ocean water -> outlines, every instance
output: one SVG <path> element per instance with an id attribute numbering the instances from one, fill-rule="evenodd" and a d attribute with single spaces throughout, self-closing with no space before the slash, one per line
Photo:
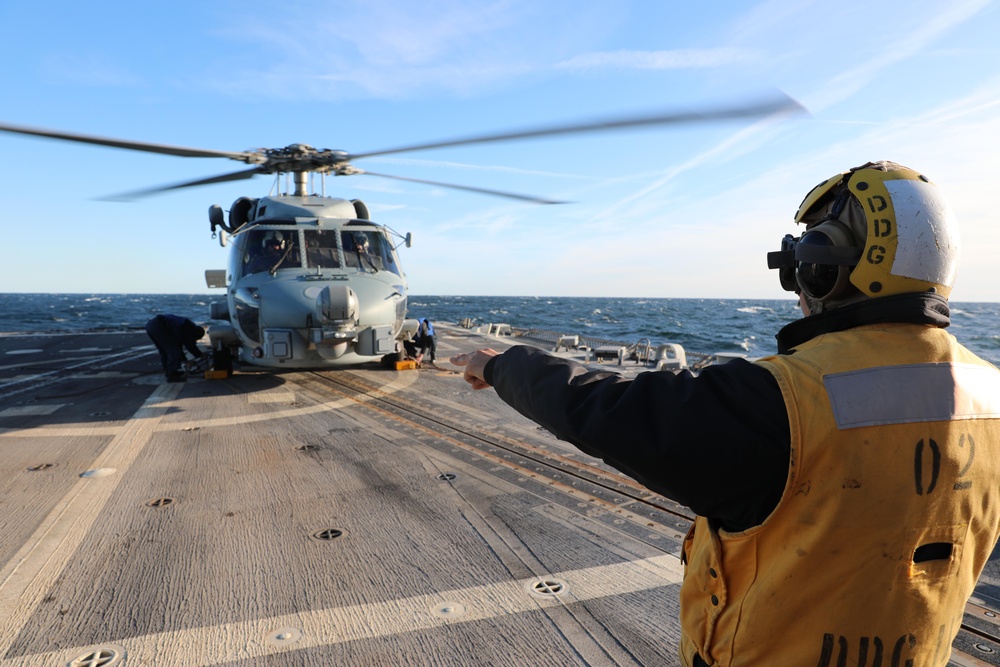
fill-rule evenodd
<path id="1" fill-rule="evenodd" d="M 514 327 L 539 329 L 631 344 L 645 338 L 653 344 L 677 342 L 693 353 L 742 352 L 754 358 L 776 352 L 775 333 L 784 325 L 801 316 L 795 299 L 776 300 L 552 297 L 409 296 L 409 316 L 454 323 L 469 317 L 478 324 L 505 323 Z M 176 313 L 200 322 L 208 321 L 209 305 L 222 295 L 78 294 L 0 294 L 0 332 L 46 332 L 96 330 L 141 330 L 147 320 L 157 313 Z M 1000 366 L 1000 303 L 953 303 L 951 333 L 978 355 Z"/>

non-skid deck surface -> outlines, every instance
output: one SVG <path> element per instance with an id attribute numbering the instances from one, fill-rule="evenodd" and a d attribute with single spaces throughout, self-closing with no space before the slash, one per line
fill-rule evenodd
<path id="1" fill-rule="evenodd" d="M 0 665 L 115 665 L 677 665 L 679 546 L 692 515 L 567 446 L 504 406 L 491 391 L 471 392 L 445 359 L 456 351 L 508 344 L 440 325 L 437 366 L 398 372 L 373 365 L 324 373 L 238 371 L 231 379 L 164 384 L 144 333 L 0 336 Z M 953 664 L 998 664 L 992 610 L 998 608 L 992 564 L 966 621 L 981 630 L 962 632 Z"/>

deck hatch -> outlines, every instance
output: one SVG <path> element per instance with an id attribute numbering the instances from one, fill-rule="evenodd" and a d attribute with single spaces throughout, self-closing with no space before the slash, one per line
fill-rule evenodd
<path id="1" fill-rule="evenodd" d="M 322 541 L 327 541 L 335 539 L 343 534 L 343 531 L 332 528 L 315 531 L 312 535 L 313 538 Z"/>
<path id="2" fill-rule="evenodd" d="M 119 646 L 109 645 L 102 645 L 87 649 L 87 651 L 68 662 L 66 667 L 113 667 L 124 663 L 126 655 L 125 649 Z"/>
<path id="3" fill-rule="evenodd" d="M 554 579 L 543 578 L 534 581 L 529 584 L 528 589 L 531 594 L 535 596 L 547 598 L 558 596 L 566 592 L 567 588 L 564 582 Z"/>

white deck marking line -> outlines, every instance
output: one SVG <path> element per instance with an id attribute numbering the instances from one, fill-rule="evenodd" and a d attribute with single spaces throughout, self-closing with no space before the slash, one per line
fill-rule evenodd
<path id="1" fill-rule="evenodd" d="M 0 655 L 5 654 L 37 607 L 74 555 L 108 500 L 125 476 L 128 469 L 149 440 L 155 425 L 166 412 L 161 404 L 174 398 L 180 390 L 180 385 L 164 383 L 156 389 L 91 464 L 91 468 L 115 468 L 118 474 L 104 478 L 80 479 L 53 507 L 48 515 L 12 558 L 0 571 Z"/>
<path id="2" fill-rule="evenodd" d="M 0 428 L 0 438 L 54 437 L 109 436 L 116 436 L 128 427 L 118 425 L 114 426 L 102 425 L 90 427 L 85 426 L 75 427 L 46 427 L 24 428 Z"/>
<path id="3" fill-rule="evenodd" d="M 303 415 L 333 410 L 355 404 L 360 401 L 368 400 L 368 396 L 357 398 L 345 398 L 313 405 L 266 413 L 201 420 L 179 421 L 161 425 L 157 419 L 154 431 L 182 430 L 188 428 L 210 428 L 296 417 Z M 102 425 L 91 427 L 36 427 L 28 429 L 8 428 L 0 428 L 0 438 L 21 437 L 68 437 L 118 435 L 127 427 Z M 417 373 L 402 373 L 401 377 L 379 388 L 380 392 L 387 394 L 395 393 L 415 383 L 417 379 Z M 160 408 L 171 407 L 171 404 L 159 403 Z"/>
<path id="4" fill-rule="evenodd" d="M 159 432 L 198 428 L 222 427 L 256 422 L 290 418 L 327 411 L 356 404 L 356 400 L 345 398 L 334 401 L 296 408 L 266 413 L 199 420 L 179 421 L 165 424 L 157 423 L 154 430 Z M 29 429 L 0 429 L 0 438 L 25 437 L 65 437 L 117 435 L 126 427 L 116 426 L 97 426 L 93 427 L 40 427 Z"/>
<path id="5" fill-rule="evenodd" d="M 65 365 L 59 369 L 33 375 L 20 375 L 15 378 L 8 378 L 0 381 L 0 391 L 19 385 L 27 384 L 28 385 L 0 394 L 4 398 L 33 389 L 37 389 L 57 382 L 64 377 L 66 372 L 81 367 L 95 364 L 102 361 L 110 366 L 125 360 L 144 356 L 149 353 L 136 354 L 134 350 L 126 350 L 122 352 L 118 352 L 101 356 L 67 359 L 63 362 L 75 361 L 79 363 Z M 50 364 L 51 360 L 44 363 Z"/>
<path id="6" fill-rule="evenodd" d="M 308 611 L 274 617 L 123 638 L 108 638 L 100 643 L 120 645 L 126 649 L 129 663 L 162 667 L 220 664 L 261 658 L 270 655 L 355 641 L 381 638 L 459 623 L 473 622 L 588 600 L 627 594 L 681 583 L 682 567 L 677 556 L 663 555 L 645 559 L 570 571 L 544 576 L 547 580 L 557 579 L 566 585 L 566 591 L 550 600 L 537 597 L 528 592 L 530 584 L 542 577 L 504 582 L 382 602 Z M 0 662 L 0 667 L 46 667 L 67 662 L 92 644 L 53 652 L 16 657 Z M 284 627 L 302 631 L 300 638 L 277 645 L 269 640 L 274 632 Z M 444 617 L 435 612 L 445 605 L 465 612 Z"/>
<path id="7" fill-rule="evenodd" d="M 40 415 L 48 415 L 63 407 L 66 404 L 42 404 L 40 405 L 33 405 L 14 407 L 0 411 L 0 417 Z"/>
<path id="8" fill-rule="evenodd" d="M 295 393 L 290 391 L 282 392 L 262 392 L 248 395 L 248 402 L 252 404 L 257 403 L 293 403 L 295 400 Z"/>
<path id="9" fill-rule="evenodd" d="M 291 418 L 314 413 L 329 411 L 374 399 L 368 395 L 355 398 L 344 398 L 311 405 L 264 413 L 180 422 L 172 422 L 165 424 L 160 424 L 156 427 L 156 431 L 178 430 L 188 428 L 207 428 Z M 382 394 L 392 394 L 408 387 L 416 382 L 418 374 L 404 372 L 397 379 L 378 388 Z M 248 402 L 259 403 L 261 401 L 251 401 L 248 397 Z"/>
<path id="10" fill-rule="evenodd" d="M 201 420 L 195 420 L 157 424 L 156 431 L 169 431 L 193 428 L 207 428 L 228 426 L 281 419 L 293 418 L 304 415 L 329 411 L 354 404 L 353 400 L 347 398 L 339 400 L 291 409 L 259 414 L 225 417 Z"/>

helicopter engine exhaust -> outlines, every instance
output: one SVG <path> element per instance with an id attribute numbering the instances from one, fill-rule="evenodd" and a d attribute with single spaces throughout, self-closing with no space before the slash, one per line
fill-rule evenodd
<path id="1" fill-rule="evenodd" d="M 313 330 L 313 341 L 320 356 L 327 359 L 337 359 L 349 349 L 349 342 L 356 338 L 360 308 L 357 294 L 347 285 L 325 286 L 316 296 L 314 310 L 319 328 Z"/>

